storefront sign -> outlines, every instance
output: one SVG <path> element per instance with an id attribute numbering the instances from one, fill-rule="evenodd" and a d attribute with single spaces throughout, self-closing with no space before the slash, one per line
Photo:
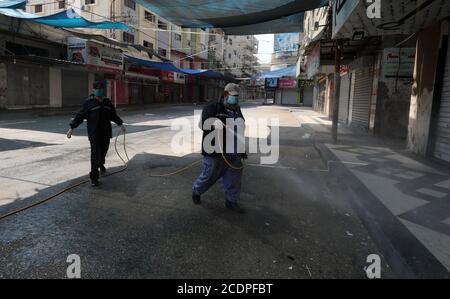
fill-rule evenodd
<path id="1" fill-rule="evenodd" d="M 88 54 L 87 64 L 92 66 L 111 69 L 119 71 L 123 71 L 124 61 L 123 54 L 121 50 L 116 49 L 103 45 L 91 42 L 87 42 L 87 48 Z"/>
<path id="2" fill-rule="evenodd" d="M 185 84 L 186 80 L 186 75 L 179 73 L 174 73 L 174 82 L 178 84 Z"/>
<path id="3" fill-rule="evenodd" d="M 297 81 L 295 80 L 280 80 L 279 83 L 279 88 L 288 89 L 293 89 L 297 87 Z"/>
<path id="4" fill-rule="evenodd" d="M 87 45 L 87 40 L 74 37 L 68 37 L 67 44 L 68 56 L 68 60 L 72 62 L 84 64 L 88 63 L 87 62 L 87 51 L 86 47 Z"/>
<path id="5" fill-rule="evenodd" d="M 348 74 L 349 72 L 349 67 L 345 65 L 341 65 L 340 68 L 340 75 L 343 76 Z"/>
<path id="6" fill-rule="evenodd" d="M 278 86 L 278 78 L 268 78 L 266 79 L 266 83 L 265 85 L 266 89 L 276 89 Z"/>
<path id="7" fill-rule="evenodd" d="M 174 72 L 165 71 L 161 71 L 161 75 L 160 79 L 165 82 L 174 82 Z"/>
<path id="8" fill-rule="evenodd" d="M 384 49 L 383 55 L 382 68 L 382 76 L 385 78 L 412 78 L 414 70 L 416 48 L 390 48 L 388 49 Z"/>
<path id="9" fill-rule="evenodd" d="M 89 68 L 95 70 L 103 72 L 122 72 L 124 65 L 124 58 L 121 50 L 113 48 L 87 40 L 74 37 L 68 37 L 67 42 L 68 56 L 68 60 L 74 62 L 88 65 Z"/>

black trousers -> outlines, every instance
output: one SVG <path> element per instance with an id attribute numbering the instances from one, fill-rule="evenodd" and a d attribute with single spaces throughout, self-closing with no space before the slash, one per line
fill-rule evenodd
<path id="1" fill-rule="evenodd" d="M 91 146 L 91 174 L 90 174 L 92 179 L 98 179 L 99 175 L 99 167 L 104 165 L 105 163 L 105 158 L 107 154 L 110 144 L 110 139 L 108 138 L 99 138 L 101 139 L 90 140 Z"/>

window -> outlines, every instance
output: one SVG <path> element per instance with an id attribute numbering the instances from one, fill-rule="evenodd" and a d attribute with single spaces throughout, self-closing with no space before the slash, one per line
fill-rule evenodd
<path id="1" fill-rule="evenodd" d="M 182 37 L 180 34 L 175 33 L 174 35 L 174 39 L 177 41 L 181 41 Z"/>
<path id="2" fill-rule="evenodd" d="M 163 30 L 167 30 L 168 28 L 166 23 L 159 21 L 158 22 L 158 28 Z"/>
<path id="3" fill-rule="evenodd" d="M 130 34 L 126 32 L 123 32 L 123 42 L 131 44 L 134 44 L 134 35 Z"/>
<path id="4" fill-rule="evenodd" d="M 231 53 L 228 54 L 229 59 L 231 59 Z"/>
<path id="5" fill-rule="evenodd" d="M 149 49 L 153 49 L 154 47 L 153 43 L 151 43 L 147 41 L 144 40 L 143 42 L 143 46 L 149 48 Z"/>
<path id="6" fill-rule="evenodd" d="M 88 5 L 95 4 L 95 0 L 85 0 L 85 5 Z"/>
<path id="7" fill-rule="evenodd" d="M 158 54 L 162 56 L 166 57 L 167 53 L 167 50 L 162 48 L 159 48 L 158 50 Z"/>
<path id="8" fill-rule="evenodd" d="M 34 12 L 37 13 L 41 13 L 43 10 L 43 5 L 41 4 L 37 4 L 39 5 L 35 5 L 34 8 Z"/>
<path id="9" fill-rule="evenodd" d="M 229 44 L 232 45 L 233 43 L 232 44 L 232 39 L 230 37 L 229 42 Z"/>
<path id="10" fill-rule="evenodd" d="M 147 11 L 145 11 L 145 19 L 150 22 L 155 23 L 156 21 L 156 16 L 153 14 Z"/>
<path id="11" fill-rule="evenodd" d="M 125 6 L 134 10 L 136 10 L 136 4 L 134 0 L 125 0 L 124 3 Z"/>
<path id="12" fill-rule="evenodd" d="M 58 9 L 65 9 L 65 1 L 58 1 Z"/>

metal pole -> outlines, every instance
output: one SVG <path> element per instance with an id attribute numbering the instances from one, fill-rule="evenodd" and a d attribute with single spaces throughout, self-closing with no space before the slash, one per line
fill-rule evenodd
<path id="1" fill-rule="evenodd" d="M 112 82 L 114 82 L 114 105 L 116 109 L 117 107 L 117 83 L 116 79 Z"/>
<path id="2" fill-rule="evenodd" d="M 334 85 L 334 97 L 333 105 L 332 128 L 332 135 L 333 143 L 337 145 L 338 139 L 338 132 L 339 110 L 339 101 L 341 80 L 340 75 L 341 64 L 342 46 L 342 41 L 337 39 L 335 49 L 335 62 Z"/>

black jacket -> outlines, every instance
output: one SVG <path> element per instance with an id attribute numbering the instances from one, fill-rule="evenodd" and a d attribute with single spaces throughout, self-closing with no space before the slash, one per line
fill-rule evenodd
<path id="1" fill-rule="evenodd" d="M 87 122 L 87 127 L 89 139 L 92 141 L 112 138 L 112 132 L 111 121 L 115 122 L 120 127 L 123 123 L 122 119 L 117 114 L 112 102 L 106 98 L 101 102 L 97 101 L 93 95 L 84 102 L 82 109 L 77 114 L 69 126 L 73 129 L 77 128 L 86 118 Z"/>
<path id="2" fill-rule="evenodd" d="M 205 151 L 204 145 L 204 141 L 207 135 L 214 131 L 212 130 L 203 130 L 203 126 L 206 120 L 210 118 L 216 118 L 221 120 L 223 124 L 226 124 L 226 120 L 228 117 L 228 112 L 226 108 L 222 99 L 210 102 L 203 109 L 201 118 L 201 122 L 200 124 L 203 131 L 202 146 L 202 155 L 206 156 L 215 157 L 222 157 L 221 153 L 214 152 L 210 154 Z M 223 140 L 221 144 L 222 150 L 226 149 L 226 134 L 223 134 Z M 236 114 L 237 114 L 236 118 L 241 118 L 245 120 L 240 107 L 239 107 Z M 248 156 L 246 154 L 242 154 L 243 158 L 245 158 Z M 215 140 L 213 140 L 212 143 L 213 147 L 215 144 Z"/>

